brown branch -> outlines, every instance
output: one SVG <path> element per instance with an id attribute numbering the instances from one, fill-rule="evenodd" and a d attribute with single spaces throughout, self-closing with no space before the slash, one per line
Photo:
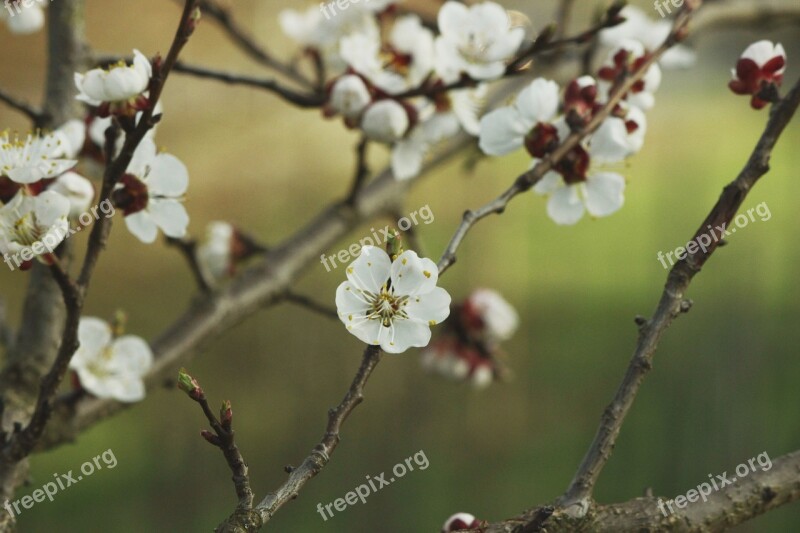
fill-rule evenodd
<path id="1" fill-rule="evenodd" d="M 303 108 L 319 108 L 325 103 L 326 96 L 322 93 L 305 93 L 293 90 L 285 87 L 275 80 L 228 73 L 214 70 L 203 67 L 178 63 L 175 67 L 175 72 L 194 76 L 199 78 L 216 80 L 232 85 L 242 85 L 265 90 L 279 96 L 288 102 Z"/>
<path id="2" fill-rule="evenodd" d="M 193 239 L 181 238 L 183 239 L 167 237 L 166 241 L 168 245 L 178 250 L 184 258 L 191 271 L 199 290 L 203 292 L 210 292 L 212 289 L 212 284 L 207 277 L 198 261 L 196 253 L 197 247 L 197 241 Z"/>
<path id="3" fill-rule="evenodd" d="M 308 297 L 297 294 L 291 291 L 287 291 L 283 296 L 283 300 L 298 305 L 328 318 L 338 319 L 338 313 L 336 309 L 317 302 Z"/>
<path id="4" fill-rule="evenodd" d="M 325 467 L 340 441 L 340 430 L 352 411 L 362 402 L 365 385 L 381 358 L 381 349 L 375 346 L 368 346 L 365 350 L 360 367 L 345 396 L 338 406 L 330 410 L 325 435 L 298 468 L 287 468 L 289 475 L 288 480 L 275 491 L 267 495 L 255 508 L 261 520 L 259 527 L 267 523 L 281 507 L 296 497 L 304 485 Z M 217 528 L 217 533 L 243 531 L 235 514 Z"/>
<path id="5" fill-rule="evenodd" d="M 691 281 L 717 247 L 718 243 L 714 242 L 704 251 L 700 250 L 677 263 L 671 270 L 658 306 L 652 318 L 641 325 L 639 340 L 624 378 L 612 402 L 605 410 L 596 435 L 561 502 L 565 505 L 582 504 L 590 497 L 601 470 L 609 459 L 623 422 L 631 407 L 646 374 L 651 367 L 654 354 L 661 337 L 675 318 L 685 311 L 684 296 Z M 744 168 L 733 182 L 724 188 L 722 195 L 694 235 L 693 240 L 708 232 L 707 226 L 717 227 L 730 223 L 751 189 L 762 176 L 768 172 L 771 153 L 778 139 L 794 115 L 800 102 L 800 79 L 789 94 L 772 109 L 770 119 L 758 143 Z"/>
<path id="6" fill-rule="evenodd" d="M 252 509 L 254 497 L 250 484 L 247 465 L 235 441 L 235 432 L 232 426 L 232 419 L 233 415 L 230 401 L 224 402 L 221 407 L 219 420 L 211 409 L 204 392 L 197 381 L 181 369 L 178 379 L 178 386 L 193 400 L 199 404 L 214 433 L 204 430 L 200 435 L 210 443 L 221 450 L 233 475 L 233 480 L 238 500 L 237 511 L 248 511 Z"/>
<path id="7" fill-rule="evenodd" d="M 93 226 L 80 274 L 76 283 L 72 281 L 58 260 L 50 269 L 60 288 L 66 308 L 66 319 L 55 361 L 42 380 L 33 415 L 25 428 L 15 432 L 6 442 L 2 452 L 3 459 L 7 462 L 16 462 L 27 456 L 37 443 L 44 431 L 53 409 L 55 395 L 66 373 L 70 361 L 78 347 L 78 328 L 84 300 L 95 267 L 107 240 L 111 225 L 111 218 L 100 217 Z M 134 129 L 128 133 L 123 147 L 116 159 L 111 159 L 118 134 L 118 127 L 110 127 L 106 133 L 106 153 L 109 163 L 105 170 L 100 198 L 101 202 L 109 199 L 114 188 L 126 170 L 138 145 L 155 123 L 153 119 L 153 113 L 170 71 L 174 65 L 180 52 L 193 32 L 196 24 L 194 13 L 196 0 L 186 0 L 180 23 L 168 55 L 163 62 L 155 61 L 149 94 L 150 104 Z"/>
<path id="8" fill-rule="evenodd" d="M 676 533 L 709 533 L 725 531 L 785 504 L 800 500 L 800 451 L 796 451 L 772 460 L 772 466 L 769 470 L 753 472 L 733 484 L 711 493 L 706 502 L 700 501 L 689 503 L 682 509 L 673 506 L 674 514 L 661 512 L 658 501 L 669 499 L 649 496 L 609 505 L 599 505 L 592 508 L 584 517 L 575 517 L 564 511 L 547 507 L 534 508 L 514 518 L 491 524 L 477 531 L 481 533 L 496 533 L 544 531 L 542 524 L 548 533 L 573 533 L 577 532 L 610 533 L 633 531 L 668 531 Z M 551 514 L 538 528 L 532 526 L 542 511 L 549 509 Z"/>
<path id="9" fill-rule="evenodd" d="M 47 115 L 43 112 L 24 102 L 12 96 L 4 91 L 0 90 L 0 102 L 3 102 L 13 109 L 23 114 L 31 120 L 36 128 L 42 127 L 48 119 Z"/>
<path id="10" fill-rule="evenodd" d="M 6 298 L 0 297 L 0 345 L 7 350 L 12 349 L 13 335 L 13 330 L 8 322 Z"/>
<path id="11" fill-rule="evenodd" d="M 356 166 L 353 180 L 350 191 L 345 202 L 349 205 L 353 205 L 356 200 L 361 189 L 364 183 L 369 176 L 369 168 L 367 164 L 367 152 L 370 141 L 363 135 L 356 148 Z"/>
<path id="12" fill-rule="evenodd" d="M 261 64 L 282 74 L 296 82 L 308 88 L 314 88 L 313 84 L 295 68 L 276 59 L 261 45 L 256 42 L 233 18 L 229 10 L 224 9 L 216 2 L 212 0 L 200 0 L 198 5 L 203 12 L 218 23 L 225 31 L 234 43 L 249 56 Z"/>

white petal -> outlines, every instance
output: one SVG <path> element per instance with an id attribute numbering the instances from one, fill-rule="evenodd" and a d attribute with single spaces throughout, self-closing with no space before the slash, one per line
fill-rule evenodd
<path id="1" fill-rule="evenodd" d="M 80 346 L 73 357 L 70 363 L 70 368 L 77 368 L 85 365 L 87 361 L 92 361 L 101 355 L 103 351 L 110 343 L 112 339 L 112 332 L 108 323 L 98 318 L 92 317 L 82 317 L 79 322 L 78 335 Z"/>
<path id="2" fill-rule="evenodd" d="M 578 222 L 582 218 L 585 209 L 578 193 L 578 186 L 566 186 L 557 190 L 550 198 L 547 205 L 547 212 L 551 219 L 560 225 L 572 225 Z"/>
<path id="3" fill-rule="evenodd" d="M 337 288 L 335 300 L 339 317 L 346 326 L 352 325 L 357 317 L 362 317 L 366 315 L 370 307 L 366 300 L 358 291 L 358 287 L 348 281 L 344 281 Z"/>
<path id="4" fill-rule="evenodd" d="M 409 298 L 407 306 L 404 309 L 412 320 L 416 320 L 431 325 L 438 324 L 442 322 L 449 316 L 450 312 L 451 297 L 447 291 L 441 287 L 437 287 L 428 293 L 416 295 Z"/>
<path id="5" fill-rule="evenodd" d="M 175 238 L 181 238 L 185 236 L 189 222 L 189 216 L 183 204 L 178 201 L 170 199 L 150 199 L 147 209 L 156 225 L 161 228 L 165 235 Z"/>
<path id="6" fill-rule="evenodd" d="M 429 344 L 431 337 L 431 331 L 429 325 L 411 320 L 395 320 L 392 324 L 392 329 L 382 328 L 384 330 L 381 341 L 381 347 L 386 353 L 396 354 L 404 352 L 411 347 L 423 347 Z"/>
<path id="7" fill-rule="evenodd" d="M 438 268 L 432 260 L 425 258 L 419 258 L 416 252 L 409 250 L 400 255 L 392 264 L 391 270 L 392 287 L 396 295 L 416 295 L 429 293 L 435 288 L 438 280 Z"/>
<path id="8" fill-rule="evenodd" d="M 534 124 L 524 119 L 515 107 L 503 107 L 487 114 L 481 119 L 479 145 L 482 151 L 488 155 L 501 156 L 512 152 L 523 146 L 525 136 L 530 132 Z"/>
<path id="9" fill-rule="evenodd" d="M 395 179 L 402 181 L 410 179 L 419 175 L 428 148 L 427 144 L 416 138 L 408 138 L 396 144 L 392 151 L 391 164 Z"/>
<path id="10" fill-rule="evenodd" d="M 145 137 L 140 143 L 136 149 L 127 170 L 127 172 L 143 179 L 147 173 L 147 169 L 151 167 L 157 155 L 157 147 L 152 139 Z"/>
<path id="11" fill-rule="evenodd" d="M 125 222 L 128 230 L 142 242 L 148 244 L 155 242 L 158 232 L 158 228 L 151 216 L 147 211 L 141 211 L 125 217 Z"/>
<path id="12" fill-rule="evenodd" d="M 391 268 L 391 261 L 387 253 L 380 248 L 372 246 L 364 246 L 361 250 L 359 257 L 355 260 L 347 267 L 346 271 L 348 279 L 355 287 L 375 294 L 379 293 L 382 287 L 389 279 Z"/>
<path id="13" fill-rule="evenodd" d="M 440 9 L 437 17 L 438 27 L 441 34 L 445 36 L 453 35 L 457 35 L 460 31 L 469 15 L 468 8 L 463 4 L 452 0 L 446 2 Z"/>
<path id="14" fill-rule="evenodd" d="M 111 361 L 108 368 L 123 374 L 129 374 L 137 376 L 144 376 L 152 365 L 153 361 L 153 354 L 151 348 L 144 340 L 139 337 L 130 335 L 126 335 L 115 340 L 112 347 Z"/>
<path id="15" fill-rule="evenodd" d="M 605 172 L 600 172 L 591 175 L 588 177 L 585 188 L 586 198 L 586 208 L 592 216 L 599 217 L 607 216 L 619 210 L 624 205 L 624 199 L 625 179 L 620 175 L 615 173 Z"/>
<path id="16" fill-rule="evenodd" d="M 110 397 L 118 401 L 126 403 L 132 403 L 140 401 L 144 399 L 146 395 L 145 387 L 142 380 L 133 376 L 125 375 L 115 379 L 109 379 L 106 387 Z"/>
<path id="17" fill-rule="evenodd" d="M 515 106 L 527 122 L 534 125 L 539 122 L 548 122 L 553 118 L 558 110 L 559 102 L 559 87 L 556 82 L 542 78 L 537 78 L 517 96 Z"/>
<path id="18" fill-rule="evenodd" d="M 542 196 L 552 194 L 557 190 L 564 185 L 561 175 L 554 171 L 548 171 L 533 188 L 533 192 Z M 539 161 L 536 160 L 531 168 Z"/>
<path id="19" fill-rule="evenodd" d="M 148 189 L 150 193 L 157 196 L 178 197 L 182 196 L 186 191 L 188 187 L 189 177 L 187 167 L 176 157 L 169 154 L 159 154 L 153 159 L 150 172 L 146 181 Z"/>

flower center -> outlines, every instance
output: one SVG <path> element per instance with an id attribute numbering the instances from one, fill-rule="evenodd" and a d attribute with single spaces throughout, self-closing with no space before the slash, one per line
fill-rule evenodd
<path id="1" fill-rule="evenodd" d="M 366 318 L 370 320 L 380 320 L 384 327 L 389 327 L 395 318 L 407 319 L 408 315 L 403 308 L 408 304 L 408 296 L 395 296 L 393 290 L 384 285 L 378 295 L 365 291 L 365 295 L 370 305 Z"/>
<path id="2" fill-rule="evenodd" d="M 15 241 L 25 246 L 31 246 L 40 239 L 41 233 L 36 224 L 34 214 L 33 212 L 28 212 L 21 216 L 14 224 L 14 233 Z"/>
<path id="3" fill-rule="evenodd" d="M 467 35 L 466 40 L 459 48 L 459 52 L 471 63 L 481 63 L 485 61 L 484 56 L 487 50 L 493 43 L 493 41 L 490 37 L 483 33 L 479 33 L 471 30 Z"/>
<path id="4" fill-rule="evenodd" d="M 126 216 L 142 211 L 147 207 L 149 200 L 149 195 L 147 185 L 136 176 L 129 174 L 125 174 L 120 182 L 122 187 L 115 190 L 112 194 L 112 199 L 115 205 L 122 210 Z"/>

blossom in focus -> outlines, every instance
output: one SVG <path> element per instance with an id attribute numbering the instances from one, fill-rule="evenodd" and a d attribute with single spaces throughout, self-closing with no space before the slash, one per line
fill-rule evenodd
<path id="1" fill-rule="evenodd" d="M 145 398 L 145 388 L 143 379 L 153 362 L 153 354 L 148 344 L 141 338 L 129 335 L 115 338 L 111 326 L 100 318 L 86 317 L 80 320 L 78 331 L 80 346 L 70 362 L 69 367 L 76 372 L 81 385 L 86 391 L 99 398 L 106 398 L 128 403 L 140 401 Z"/>
<path id="2" fill-rule="evenodd" d="M 448 533 L 461 530 L 477 528 L 481 526 L 481 522 L 472 515 L 468 513 L 456 513 L 447 519 L 442 528 L 440 533 Z"/>
<path id="3" fill-rule="evenodd" d="M 45 23 L 45 17 L 44 12 L 41 6 L 35 5 L 22 6 L 19 2 L 15 4 L 7 2 L 5 4 L 5 10 L 0 11 L 0 19 L 4 19 L 9 31 L 14 34 L 23 35 L 34 33 L 43 28 Z"/>
<path id="4" fill-rule="evenodd" d="M 59 193 L 69 201 L 70 205 L 69 217 L 75 218 L 88 211 L 94 199 L 95 193 L 94 187 L 90 181 L 84 177 L 72 171 L 64 173 L 60 176 L 49 186 L 48 190 Z"/>
<path id="5" fill-rule="evenodd" d="M 337 287 L 336 302 L 339 317 L 349 332 L 367 344 L 379 346 L 387 353 L 401 353 L 412 347 L 424 347 L 430 342 L 432 326 L 442 322 L 449 316 L 451 299 L 446 290 L 437 286 L 438 270 L 434 262 L 426 258 L 419 258 L 414 251 L 405 251 L 392 261 L 386 251 L 372 246 L 364 246 L 360 255 L 346 270 L 348 280 Z"/>
<path id="6" fill-rule="evenodd" d="M 7 176 L 11 181 L 21 184 L 31 184 L 47 178 L 55 177 L 76 165 L 76 161 L 63 158 L 65 148 L 63 140 L 58 136 L 51 134 L 42 136 L 37 134 L 29 134 L 25 140 L 20 140 L 18 136 L 11 137 L 7 131 L 0 135 L 0 176 Z"/>
<path id="7" fill-rule="evenodd" d="M 483 152 L 489 155 L 503 155 L 513 152 L 526 144 L 526 140 L 538 125 L 543 126 L 554 118 L 558 110 L 559 102 L 559 86 L 554 82 L 541 78 L 537 78 L 527 87 L 519 93 L 513 105 L 494 110 L 483 117 L 480 123 L 480 136 L 479 145 Z"/>
<path id="8" fill-rule="evenodd" d="M 762 40 L 748 46 L 739 59 L 733 73 L 733 79 L 728 86 L 735 93 L 741 95 L 752 95 L 751 104 L 752 109 L 762 109 L 770 102 L 761 98 L 762 92 L 771 86 L 776 89 L 781 86 L 786 65 L 786 53 L 781 43 L 775 44 L 767 40 Z"/>
<path id="9" fill-rule="evenodd" d="M 123 61 L 106 68 L 95 68 L 84 74 L 75 73 L 74 78 L 76 86 L 79 92 L 77 99 L 95 107 L 99 107 L 101 116 L 117 113 L 132 116 L 147 105 L 147 99 L 143 94 L 148 88 L 152 74 L 152 66 L 149 60 L 138 50 L 134 50 L 134 57 L 132 66 Z"/>
<path id="10" fill-rule="evenodd" d="M 35 197 L 22 190 L 20 190 L 11 201 L 0 208 L 0 253 L 19 258 L 27 264 L 34 258 L 46 263 L 46 255 L 52 252 L 65 238 L 68 232 L 68 217 L 70 210 L 70 203 L 68 199 L 54 191 L 45 191 Z"/>
<path id="11" fill-rule="evenodd" d="M 621 24 L 602 30 L 599 35 L 601 43 L 611 48 L 617 48 L 626 41 L 633 40 L 640 42 L 648 52 L 653 52 L 665 42 L 672 30 L 672 22 L 664 19 L 658 20 L 652 19 L 640 8 L 630 5 L 626 5 L 619 14 L 626 19 Z M 674 68 L 687 68 L 693 66 L 696 62 L 696 53 L 687 46 L 678 44 L 673 46 L 664 53 L 658 63 L 665 69 Z"/>
<path id="12" fill-rule="evenodd" d="M 151 138 L 144 138 L 136 150 L 125 174 L 111 196 L 115 206 L 123 210 L 126 224 L 130 232 L 145 243 L 154 243 L 159 227 L 168 237 L 181 238 L 185 236 L 189 220 L 188 214 L 181 201 L 188 187 L 189 178 L 186 166 L 175 156 L 164 153 L 157 153 L 157 147 Z"/>
<path id="13" fill-rule="evenodd" d="M 436 41 L 436 53 L 440 56 L 440 60 L 450 64 L 453 71 L 467 74 L 474 80 L 490 80 L 500 78 L 505 72 L 506 62 L 513 58 L 520 47 L 524 37 L 524 29 L 514 28 L 508 13 L 502 6 L 493 2 L 483 2 L 468 7 L 462 3 L 450 0 L 443 5 L 438 14 L 438 26 L 441 34 Z"/>

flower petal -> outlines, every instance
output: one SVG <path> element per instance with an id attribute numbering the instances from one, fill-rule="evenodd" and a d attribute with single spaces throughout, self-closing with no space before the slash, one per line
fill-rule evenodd
<path id="1" fill-rule="evenodd" d="M 185 236 L 189 222 L 189 216 L 183 204 L 178 201 L 170 199 L 150 199 L 147 210 L 155 224 L 168 236 L 174 238 L 181 238 Z"/>
<path id="2" fill-rule="evenodd" d="M 592 216 L 601 217 L 610 215 L 620 209 L 624 203 L 624 198 L 625 180 L 621 175 L 609 172 L 599 172 L 589 176 L 585 185 L 586 199 L 586 208 Z"/>
<path id="3" fill-rule="evenodd" d="M 178 197 L 184 195 L 188 187 L 189 179 L 188 171 L 185 165 L 176 157 L 170 154 L 159 154 L 152 160 L 151 169 L 146 181 L 150 193 L 159 196 Z"/>
<path id="4" fill-rule="evenodd" d="M 423 347 L 429 344 L 431 337 L 431 332 L 430 327 L 426 324 L 411 320 L 397 320 L 392 323 L 392 328 L 381 328 L 384 330 L 381 341 L 381 348 L 386 352 L 392 354 L 396 354 L 404 352 L 411 347 Z"/>
<path id="5" fill-rule="evenodd" d="M 430 326 L 441 323 L 449 316 L 450 312 L 451 297 L 447 291 L 441 287 L 437 287 L 428 293 L 423 294 L 419 294 L 410 298 L 407 305 L 404 309 L 411 319 L 419 321 Z"/>
<path id="6" fill-rule="evenodd" d="M 407 251 L 402 254 L 392 263 L 391 270 L 392 287 L 396 295 L 407 295 L 412 296 L 431 292 L 436 286 L 438 279 L 438 268 L 432 260 L 425 258 L 420 258 L 415 251 Z"/>
<path id="7" fill-rule="evenodd" d="M 128 230 L 142 242 L 148 244 L 155 242 L 158 232 L 158 228 L 151 216 L 147 211 L 141 211 L 125 217 L 125 222 Z"/>
<path id="8" fill-rule="evenodd" d="M 547 206 L 547 212 L 551 219 L 560 225 L 572 225 L 578 222 L 582 217 L 585 210 L 584 205 L 579 196 L 578 191 L 578 185 L 574 186 L 566 186 L 559 189 L 550 197 Z"/>
<path id="9" fill-rule="evenodd" d="M 360 255 L 347 267 L 346 271 L 348 279 L 353 285 L 356 288 L 370 292 L 375 294 L 379 293 L 383 285 L 388 281 L 391 271 L 391 261 L 387 253 L 380 248 L 372 246 L 363 246 Z"/>

